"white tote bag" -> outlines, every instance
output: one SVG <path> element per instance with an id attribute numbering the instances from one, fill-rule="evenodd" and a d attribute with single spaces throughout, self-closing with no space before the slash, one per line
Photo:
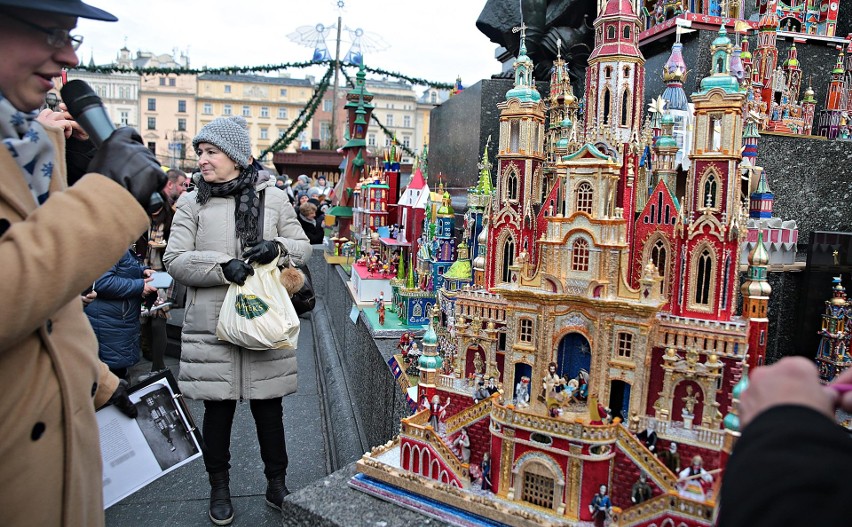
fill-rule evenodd
<path id="1" fill-rule="evenodd" d="M 248 277 L 244 285 L 231 283 L 225 297 L 219 316 L 216 333 L 219 339 L 250 350 L 294 349 L 297 345 L 300 328 L 299 318 L 285 289 L 278 280 L 280 272 L 276 265 L 277 259 L 268 264 L 254 266 L 255 274 Z"/>

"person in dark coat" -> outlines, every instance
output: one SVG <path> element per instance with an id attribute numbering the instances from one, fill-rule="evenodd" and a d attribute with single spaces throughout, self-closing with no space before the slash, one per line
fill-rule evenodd
<path id="1" fill-rule="evenodd" d="M 852 492 L 852 480 L 847 476 L 852 470 L 849 430 L 837 424 L 835 414 L 838 408 L 846 412 L 852 411 L 852 393 L 845 390 L 852 381 L 852 369 L 847 369 L 828 385 L 821 385 L 814 361 L 803 357 L 787 357 L 770 366 L 758 367 L 751 372 L 748 386 L 742 393 L 739 410 L 741 435 L 725 468 L 721 489 L 719 514 L 717 523 L 718 527 L 766 527 L 807 525 L 836 526 L 849 524 L 848 498 Z"/>
<path id="2" fill-rule="evenodd" d="M 312 245 L 320 244 L 323 242 L 324 234 L 324 230 L 322 226 L 322 218 L 317 216 L 317 207 L 312 203 L 304 203 L 298 207 L 298 220 Z"/>
<path id="3" fill-rule="evenodd" d="M 95 282 L 93 288 L 97 293 L 97 297 L 85 307 L 85 311 L 96 334 L 99 346 L 99 358 L 120 378 L 126 379 L 128 368 L 140 360 L 140 318 L 143 296 L 156 293 L 156 289 L 148 284 L 152 270 L 143 268 L 132 250 L 128 250 L 118 262 Z"/>

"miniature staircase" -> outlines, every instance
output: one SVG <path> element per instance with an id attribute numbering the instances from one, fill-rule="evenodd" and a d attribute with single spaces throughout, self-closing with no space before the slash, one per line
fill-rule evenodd
<path id="1" fill-rule="evenodd" d="M 485 418 L 490 416 L 494 398 L 500 396 L 495 393 L 490 397 L 479 402 L 447 418 L 445 424 L 446 426 L 444 435 L 448 437 L 459 431 L 462 427 L 468 427 Z"/>
<path id="2" fill-rule="evenodd" d="M 623 451 L 639 468 L 645 472 L 648 476 L 664 493 L 676 490 L 677 476 L 670 471 L 650 450 L 623 425 L 617 426 L 617 444 Z"/>

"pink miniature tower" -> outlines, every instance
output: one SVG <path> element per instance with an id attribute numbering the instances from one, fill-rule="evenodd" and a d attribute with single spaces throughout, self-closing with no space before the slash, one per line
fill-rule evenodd
<path id="1" fill-rule="evenodd" d="M 761 87 L 761 99 L 769 108 L 772 102 L 773 86 L 772 82 L 778 58 L 778 52 L 776 43 L 779 21 L 776 11 L 776 0 L 770 0 L 769 5 L 760 18 L 758 25 L 758 40 L 756 49 L 754 53 L 754 69 L 757 73 L 757 77 Z"/>
<path id="2" fill-rule="evenodd" d="M 803 135 L 811 135 L 814 121 L 816 100 L 815 99 L 815 93 L 810 84 L 804 93 L 804 97 L 802 101 L 802 106 L 804 125 Z"/>
<path id="3" fill-rule="evenodd" d="M 840 373 L 846 370 L 852 363 L 852 357 L 850 357 L 850 345 L 852 345 L 848 324 L 852 323 L 852 306 L 847 299 L 846 291 L 842 284 L 842 278 L 838 276 L 833 278 L 832 298 L 825 302 L 825 310 L 822 316 L 822 326 L 818 333 L 821 337 L 816 359 L 821 380 L 826 383 L 831 381 Z"/>

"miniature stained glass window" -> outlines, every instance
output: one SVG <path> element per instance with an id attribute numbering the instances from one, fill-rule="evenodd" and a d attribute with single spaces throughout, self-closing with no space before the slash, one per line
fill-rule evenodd
<path id="1" fill-rule="evenodd" d="M 662 239 L 658 239 L 651 250 L 650 259 L 657 269 L 659 274 L 663 279 L 660 284 L 660 293 L 665 295 L 666 291 L 667 253 L 666 247 Z"/>
<path id="2" fill-rule="evenodd" d="M 506 182 L 506 189 L 507 199 L 512 200 L 517 200 L 518 188 L 518 179 L 516 173 L 513 171 L 511 171 L 508 176 Z"/>
<path id="3" fill-rule="evenodd" d="M 628 118 L 630 111 L 630 95 L 629 90 L 625 88 L 622 93 L 621 110 L 621 126 L 628 126 Z"/>
<path id="4" fill-rule="evenodd" d="M 609 124 L 609 121 L 611 109 L 611 94 L 609 89 L 605 87 L 603 95 L 603 100 L 601 122 L 604 126 L 605 125 Z"/>
<path id="5" fill-rule="evenodd" d="M 714 173 L 709 173 L 704 181 L 703 190 L 703 205 L 707 208 L 715 208 L 716 206 L 717 180 Z"/>
<path id="6" fill-rule="evenodd" d="M 576 196 L 576 210 L 579 212 L 584 212 L 590 214 L 592 213 L 593 197 L 593 190 L 591 186 L 588 182 L 583 182 L 577 187 Z"/>
<path id="7" fill-rule="evenodd" d="M 579 238 L 574 241 L 572 248 L 572 271 L 588 271 L 589 267 L 589 249 L 588 242 L 583 238 Z"/>
<path id="8" fill-rule="evenodd" d="M 503 256 L 502 260 L 503 266 L 501 277 L 503 282 L 510 282 L 511 276 L 510 266 L 512 266 L 514 262 L 514 255 L 515 247 L 514 240 L 508 239 L 505 243 L 503 249 Z"/>

